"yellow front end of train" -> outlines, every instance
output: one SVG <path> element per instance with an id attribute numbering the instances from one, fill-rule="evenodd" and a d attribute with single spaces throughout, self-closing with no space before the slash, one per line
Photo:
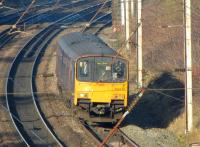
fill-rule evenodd
<path id="1" fill-rule="evenodd" d="M 76 71 L 74 98 L 74 105 L 79 106 L 94 114 L 99 115 L 105 115 L 109 114 L 109 116 L 114 116 L 116 113 L 124 111 L 127 105 L 128 97 L 128 64 L 126 60 L 120 58 L 112 57 L 85 57 L 77 60 L 76 65 Z"/>
<path id="2" fill-rule="evenodd" d="M 121 101 L 126 108 L 127 104 L 127 98 L 128 84 L 127 82 L 119 83 L 101 83 L 85 82 L 81 82 L 77 80 L 76 79 L 75 86 L 76 84 L 75 95 L 74 104 L 77 105 L 78 103 L 78 101 L 84 100 L 88 100 L 92 103 L 107 103 L 111 104 L 114 101 Z"/>

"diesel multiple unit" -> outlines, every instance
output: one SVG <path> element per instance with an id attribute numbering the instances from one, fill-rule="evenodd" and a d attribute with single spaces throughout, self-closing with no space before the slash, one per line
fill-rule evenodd
<path id="1" fill-rule="evenodd" d="M 58 46 L 57 53 L 57 75 L 60 88 L 61 86 L 65 97 L 71 106 L 72 108 L 76 108 L 84 119 L 91 118 L 95 121 L 114 120 L 118 119 L 124 111 L 127 105 L 128 89 L 128 62 L 117 54 L 117 52 L 112 49 L 96 36 L 91 34 L 86 34 L 78 32 L 74 32 L 63 36 L 59 39 L 57 46 Z"/>

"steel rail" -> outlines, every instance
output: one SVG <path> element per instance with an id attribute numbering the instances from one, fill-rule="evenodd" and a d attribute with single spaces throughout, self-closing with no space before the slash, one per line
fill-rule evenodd
<path id="1" fill-rule="evenodd" d="M 0 33 L 0 44 L 1 42 L 0 46 L 0 50 L 3 46 L 7 45 L 5 44 L 7 43 L 17 35 L 19 33 L 16 33 L 8 34 L 11 28 L 9 28 Z M 87 0 L 79 0 L 81 1 L 77 1 L 71 4 L 66 4 L 63 6 L 61 7 L 69 7 L 71 5 L 75 6 L 83 4 L 83 3 L 89 1 Z M 19 23 L 19 25 L 25 23 L 29 23 L 27 22 L 31 20 L 30 19 L 38 16 L 40 14 L 35 14 L 37 15 L 31 16 L 31 17 L 24 20 Z M 45 12 L 41 14 L 45 14 L 48 12 Z"/>
<path id="2" fill-rule="evenodd" d="M 56 2 L 52 2 L 50 3 L 49 3 L 41 5 L 36 5 L 36 6 L 31 8 L 31 9 L 42 8 L 44 7 L 45 9 L 46 7 L 43 6 L 49 6 L 47 5 L 52 6 L 54 4 L 56 4 Z M 61 4 L 59 8 L 65 8 L 68 4 L 69 3 L 71 3 L 71 2 L 67 2 L 67 3 L 65 1 L 65 4 L 64 2 L 62 6 Z M 72 3 L 73 4 L 80 3 L 88 0 L 80 0 L 78 1 L 73 2 Z M 33 17 L 37 16 L 37 14 L 35 15 L 33 15 L 29 16 L 29 14 L 27 18 L 26 16 L 25 19 L 29 19 L 29 17 L 31 17 L 35 16 Z M 2 19 L 1 17 L 3 17 L 5 20 L 5 17 L 9 17 L 7 16 L 1 16 L 0 15 L 0 19 Z M 21 10 L 18 11 L 22 12 L 25 11 L 23 10 L 25 9 Z M 16 11 L 14 14 L 16 15 Z"/>
<path id="3" fill-rule="evenodd" d="M 12 104 L 14 108 L 15 106 L 13 105 L 16 105 L 10 102 L 12 97 L 9 97 L 13 94 L 9 94 L 8 96 L 8 92 L 10 87 L 14 87 L 14 75 L 16 71 L 16 67 L 18 68 L 20 60 L 22 60 L 19 58 L 22 58 L 26 51 L 26 47 L 27 48 L 33 44 L 35 40 L 33 39 L 39 37 L 40 37 L 41 33 L 42 34 L 46 32 L 43 29 L 41 32 L 34 37 L 19 51 L 12 64 L 9 71 L 9 77 L 12 77 L 12 80 L 7 80 L 6 87 L 6 97 L 7 107 L 9 111 L 10 115 L 10 116 L 15 127 L 18 133 L 23 140 L 27 146 L 32 146 L 35 144 L 28 138 L 28 134 L 24 132 L 25 131 L 20 128 L 24 128 L 23 123 L 20 119 L 18 115 L 12 111 L 15 111 L 11 109 L 13 109 L 12 106 Z"/>
<path id="4" fill-rule="evenodd" d="M 6 13 L 6 15 L 2 15 L 1 10 L 0 13 L 2 16 L 0 16 L 0 22 L 1 24 L 4 23 L 8 22 L 12 19 L 17 19 L 21 14 L 22 13 L 26 10 L 24 9 L 12 9 L 5 12 L 4 10 L 4 13 Z M 48 6 L 54 6 L 52 5 L 58 3 L 56 2 L 49 2 L 39 5 L 34 5 L 31 9 L 30 8 L 31 12 L 32 15 L 32 11 L 35 9 L 39 9 L 46 8 Z M 5 20 L 5 17 L 10 18 L 7 20 Z M 2 18 L 4 21 L 1 21 Z"/>
<path id="5" fill-rule="evenodd" d="M 79 6 L 87 2 L 87 1 L 91 1 L 89 0 L 77 0 L 79 1 L 72 2 L 68 2 L 62 5 L 61 5 L 58 7 L 54 9 L 50 9 L 50 10 L 36 14 L 24 19 L 25 20 L 20 21 L 17 26 L 19 26 L 23 24 L 24 23 L 26 23 L 30 21 L 30 20 L 35 18 L 41 15 L 42 13 L 42 15 L 47 14 L 49 14 L 50 16 L 49 11 L 52 11 L 53 10 L 53 13 L 51 15 L 54 13 L 57 11 L 59 11 L 61 9 L 71 8 L 72 6 L 75 7 Z"/>
<path id="6" fill-rule="evenodd" d="M 100 145 L 103 140 L 104 137 L 101 135 L 102 134 L 98 132 L 94 126 L 90 125 L 87 123 L 81 120 L 80 121 L 80 122 L 84 131 L 86 132 L 88 136 L 89 136 L 93 139 L 96 144 L 96 145 Z M 118 129 L 117 137 L 118 136 L 120 136 L 120 140 L 117 140 L 121 142 L 121 144 L 125 144 L 130 147 L 139 147 L 139 146 L 136 142 L 131 139 L 122 131 L 120 130 L 122 129 Z M 108 147 L 113 146 L 111 145 L 108 143 L 103 146 Z"/>
<path id="7" fill-rule="evenodd" d="M 8 77 L 13 78 L 14 78 L 16 72 L 20 62 L 22 60 L 21 57 L 23 57 L 23 54 L 24 56 L 27 50 L 27 47 L 32 45 L 32 42 L 33 44 L 35 40 L 34 39 L 38 37 L 40 37 L 40 35 L 46 33 L 46 35 L 49 35 L 49 34 L 45 32 L 49 29 L 45 28 L 47 29 L 44 29 L 34 37 L 19 51 L 12 64 L 10 68 L 9 75 Z M 32 145 L 33 143 L 26 135 L 24 136 L 21 131 L 19 127 L 23 128 L 23 123 L 19 121 L 20 120 L 15 117 L 18 115 L 12 115 L 15 114 L 12 110 L 14 108 L 10 107 L 14 104 L 10 105 L 9 97 L 10 98 L 8 94 L 6 95 L 7 105 L 8 109 L 10 113 L 10 116 L 16 129 L 23 140 L 26 144 L 28 146 Z M 99 4 L 95 6 L 92 6 L 81 11 L 77 13 L 72 15 L 72 14 L 61 19 L 51 24 L 48 28 L 52 27 L 52 26 L 56 26 L 56 24 L 60 22 L 66 20 L 64 19 L 68 19 L 70 20 L 75 18 L 75 16 L 80 18 L 80 15 L 85 13 L 87 14 L 86 12 L 90 11 L 95 8 L 97 8 L 102 5 L 100 4 Z M 10 80 L 7 80 L 6 85 L 6 92 L 10 93 L 8 92 L 11 90 L 12 93 L 14 81 Z M 50 32 L 53 30 L 51 29 L 48 31 Z M 44 36 L 46 37 L 48 36 Z M 11 89 L 9 89 L 10 87 Z"/>
<path id="8" fill-rule="evenodd" d="M 10 28 L 6 29 L 0 33 L 0 49 L 4 46 L 5 46 L 8 41 L 15 37 L 15 34 L 11 35 L 8 35 L 8 34 L 10 30 Z"/>
<path id="9" fill-rule="evenodd" d="M 1 15 L 0 18 L 0 23 L 2 24 L 7 22 L 9 21 L 5 20 L 5 16 L 6 18 L 7 16 L 8 20 L 12 20 L 11 19 L 19 17 L 20 13 L 21 13 L 25 10 L 23 9 L 19 9 L 17 10 L 12 10 L 4 11 L 3 10 L 3 15 L 1 11 L 0 13 Z M 4 15 L 5 12 L 7 14 Z"/>
<path id="10" fill-rule="evenodd" d="M 45 127 L 54 139 L 59 145 L 60 146 L 64 146 L 64 144 L 59 139 L 56 135 L 53 130 L 51 130 L 49 125 L 47 125 L 47 121 L 46 121 L 44 116 L 42 115 L 42 111 L 39 107 L 38 100 L 37 102 L 36 98 L 37 100 L 36 95 L 34 92 L 36 87 L 33 84 L 34 78 L 33 76 L 35 72 L 34 66 L 35 68 L 37 61 L 40 54 L 40 53 L 44 47 L 42 46 L 40 50 L 39 48 L 39 53 L 35 59 L 33 65 L 31 73 L 31 77 L 32 77 L 30 81 L 31 83 L 31 93 L 33 102 L 35 106 L 36 110 L 39 115 L 40 118 L 45 126 Z M 44 37 L 48 39 L 46 40 L 41 44 L 44 44 L 44 46 L 49 43 L 49 42 L 56 34 L 60 32 L 60 30 L 50 30 L 49 33 L 46 34 L 50 35 L 48 37 L 46 36 Z M 51 31 L 53 32 L 50 32 Z"/>
<path id="11" fill-rule="evenodd" d="M 88 33 L 88 31 L 93 34 L 97 35 L 97 33 L 107 26 L 111 24 L 112 24 L 111 15 L 111 13 L 107 13 L 107 14 L 102 15 L 97 18 L 91 23 L 90 27 L 88 27 L 85 31 L 84 29 L 84 33 Z M 103 138 L 96 130 L 95 132 L 95 128 L 87 123 L 81 120 L 80 121 L 81 125 L 82 123 L 82 127 L 87 134 L 92 138 L 97 145 L 100 145 L 103 140 Z M 126 143 L 129 147 L 139 147 L 139 146 L 136 142 L 131 139 L 120 129 L 118 129 L 118 135 L 120 135 L 123 139 L 122 143 Z M 108 147 L 111 145 L 107 144 L 104 146 Z M 108 19 L 109 20 L 105 23 L 103 23 L 103 22 Z M 92 27 L 97 26 L 99 26 L 94 28 Z M 96 28 L 98 29 L 96 30 L 95 30 Z M 99 25 L 100 23 L 100 27 Z"/>
<path id="12" fill-rule="evenodd" d="M 32 96 L 35 106 L 36 107 L 38 112 L 40 115 L 41 120 L 43 121 L 47 129 L 49 129 L 49 126 L 48 128 L 47 123 L 44 116 L 42 114 L 42 110 L 40 108 L 39 102 L 37 100 L 38 98 L 36 93 L 37 93 L 36 83 L 35 82 L 35 78 L 37 73 L 37 69 L 40 62 L 40 60 L 44 51 L 46 48 L 45 44 L 48 44 L 48 41 L 50 41 L 55 35 L 61 31 L 62 30 L 56 30 L 54 33 L 49 39 L 44 45 L 44 47 L 41 47 L 41 48 L 37 57 L 35 58 L 32 69 L 31 82 L 32 83 L 31 86 Z M 88 15 L 87 13 L 86 15 Z M 75 19 L 74 21 L 76 21 Z M 72 23 L 71 21 L 70 23 Z"/>
<path id="13" fill-rule="evenodd" d="M 85 122 L 81 120 L 80 121 L 80 122 L 84 131 L 86 132 L 88 136 L 90 136 L 96 144 L 97 145 L 101 144 L 102 140 L 101 136 L 95 131 L 94 130 L 92 127 L 92 126 L 89 125 Z"/>
<path id="14" fill-rule="evenodd" d="M 59 9 L 64 9 L 74 7 L 76 7 L 86 3 L 86 2 L 90 2 L 92 0 L 79 0 L 71 3 L 69 2 L 62 5 L 61 6 L 54 9 L 48 10 L 48 11 L 42 12 L 43 16 L 45 14 L 46 17 L 46 13 L 48 15 L 53 15 L 55 12 L 61 10 Z M 27 18 L 20 22 L 17 26 L 19 26 L 23 24 L 24 23 L 26 23 L 32 19 L 33 19 L 39 16 L 39 18 L 41 14 L 40 13 L 35 15 L 34 15 Z M 53 10 L 53 13 L 49 14 L 49 11 L 51 11 Z"/>
<path id="15" fill-rule="evenodd" d="M 112 24 L 112 18 L 111 13 L 107 13 L 103 15 L 101 15 L 97 18 L 91 23 L 90 27 L 89 27 L 83 31 L 86 33 L 92 33 L 96 35 L 104 28 L 107 26 Z"/>
<path id="16" fill-rule="evenodd" d="M 99 32 L 104 28 L 108 26 L 112 25 L 112 20 L 109 20 L 108 22 L 101 27 L 98 28 L 94 34 L 97 35 L 98 35 Z"/>
<path id="17" fill-rule="evenodd" d="M 51 10 L 37 14 L 34 15 L 24 19 L 17 24 L 17 26 L 19 26 L 25 23 L 27 24 L 28 23 L 33 19 L 39 16 L 40 16 L 40 19 L 44 18 L 41 16 L 45 15 L 44 16 L 48 15 L 46 16 L 50 17 L 55 13 L 55 11 L 59 11 L 59 9 L 68 8 L 70 8 L 70 6 L 74 6 L 74 7 L 82 4 L 90 0 L 81 0 L 74 2 L 65 4 L 62 6 L 55 9 L 54 12 L 54 13 L 48 14 L 49 11 L 53 11 Z M 7 29 L 6 29 L 0 33 L 0 50 L 3 47 L 17 35 L 20 33 L 18 32 L 17 32 L 9 34 L 9 32 L 10 32 L 12 28 L 11 27 Z M 31 23 L 33 23 L 32 21 Z"/>
<path id="18" fill-rule="evenodd" d="M 46 127 L 49 131 L 51 133 L 52 133 L 49 128 L 49 126 L 48 126 L 44 116 L 42 114 L 42 109 L 41 111 L 40 106 L 37 100 L 38 99 L 37 96 L 37 90 L 35 82 L 35 76 L 37 73 L 37 66 L 40 60 L 41 54 L 45 53 L 44 52 L 43 50 L 45 50 L 46 46 L 50 40 L 54 38 L 56 34 L 57 34 L 62 30 L 57 28 L 57 30 L 55 29 L 53 33 L 53 35 L 52 33 L 50 37 L 49 35 L 49 38 L 44 44 L 41 48 L 37 57 L 35 58 L 32 69 L 31 82 L 32 83 L 31 86 L 32 95 L 33 101 L 35 105 L 36 109 L 37 107 L 38 114 L 39 114 L 41 119 L 44 123 Z M 56 139 L 58 139 L 55 136 L 53 137 Z M 76 19 L 73 21 L 77 21 Z M 87 13 L 86 15 L 88 15 Z M 72 23 L 71 21 L 70 23 Z"/>
<path id="19" fill-rule="evenodd" d="M 20 9 L 9 7 L 2 5 L 1 5 L 0 10 L 0 14 L 2 14 L 2 12 L 3 12 L 7 14 L 6 16 L 9 15 L 11 15 L 15 13 L 24 11 L 25 9 L 24 8 Z M 55 4 L 57 2 L 46 2 L 48 3 L 39 4 L 41 5 L 36 4 L 36 5 L 32 7 L 32 9 L 41 8 Z M 5 12 L 4 10 L 2 11 L 1 9 L 2 9 L 5 8 L 9 9 L 9 10 Z M 4 16 L 0 16 L 0 18 L 5 16 L 4 14 Z M 10 11 L 12 12 L 9 12 Z"/>
<path id="20" fill-rule="evenodd" d="M 110 25 L 112 25 L 112 15 L 113 14 L 109 13 L 105 15 L 96 21 L 102 21 L 100 20 L 106 21 L 104 20 L 105 18 L 107 22 L 100 25 L 102 26 L 96 28 L 98 29 L 93 33 L 96 35 L 98 35 L 99 32 L 106 27 Z M 108 20 L 107 21 L 107 19 L 108 19 Z"/>
<path id="21" fill-rule="evenodd" d="M 13 33 L 9 34 L 9 32 L 10 32 L 12 28 L 11 27 L 7 29 L 0 33 L 0 49 L 4 46 L 17 35 L 20 33 Z M 44 18 L 42 16 L 44 15 L 45 17 L 47 13 L 48 14 L 48 17 L 49 16 L 53 15 L 53 13 L 49 14 L 48 13 L 50 11 L 52 10 L 49 10 L 49 11 L 47 11 L 35 14 L 21 20 L 17 25 L 18 26 L 19 26 L 25 23 L 27 24 L 28 23 L 33 19 L 39 16 L 40 16 L 40 19 Z M 72 5 L 74 5 L 74 3 L 66 3 L 68 4 L 63 5 L 65 6 L 59 7 L 55 10 L 57 11 L 62 8 L 64 7 L 68 7 Z M 33 23 L 32 21 L 31 23 Z"/>

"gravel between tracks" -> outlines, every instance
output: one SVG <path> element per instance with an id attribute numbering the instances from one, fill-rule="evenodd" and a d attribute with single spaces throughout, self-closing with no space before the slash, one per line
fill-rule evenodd
<path id="1" fill-rule="evenodd" d="M 0 51 L 0 117 L 1 115 L 0 122 L 0 146 L 21 146 L 21 139 L 19 136 L 12 123 L 8 112 L 6 108 L 5 90 L 5 85 L 8 69 L 9 71 L 9 67 L 13 60 L 19 50 L 31 36 L 32 33 L 33 34 L 38 30 L 32 29 L 31 31 L 27 31 L 31 34 L 24 34 L 19 35 L 3 48 Z M 0 26 L 0 30 L 7 28 L 9 26 Z"/>
<path id="2" fill-rule="evenodd" d="M 64 99 L 59 95 L 57 85 L 57 80 L 55 76 L 56 58 L 56 42 L 58 38 L 57 36 L 50 45 L 46 51 L 42 61 L 39 67 L 38 74 L 51 75 L 55 75 L 51 77 L 44 77 L 40 76 L 37 79 L 38 92 L 42 92 L 47 91 L 50 93 L 39 96 L 40 105 L 46 117 L 56 133 L 61 140 L 65 142 L 69 146 L 94 146 L 90 140 L 83 131 L 80 127 L 80 125 L 77 121 L 71 114 L 70 110 L 66 107 Z M 147 129 L 145 130 L 136 126 L 132 125 L 127 126 L 122 128 L 123 131 L 137 143 L 142 147 L 161 147 L 159 146 L 168 147 L 179 147 L 180 145 L 176 137 L 170 132 L 163 129 Z M 111 44 L 112 44 L 106 34 L 108 34 L 108 30 L 111 31 L 111 29 L 106 29 L 106 33 L 104 30 L 100 35 L 103 40 Z M 60 34 L 59 36 L 67 33 L 71 31 L 80 31 L 76 26 L 74 30 L 67 29 Z M 79 138 L 78 140 L 75 138 Z"/>
<path id="3" fill-rule="evenodd" d="M 71 31 L 79 31 L 81 30 L 77 27 L 72 28 L 74 29 L 67 29 L 58 35 L 51 43 L 45 52 L 44 56 L 42 59 L 42 61 L 39 66 L 38 75 L 54 75 L 49 77 L 45 77 L 39 76 L 36 80 L 36 81 L 38 92 L 44 92 L 48 91 L 48 94 L 40 95 L 39 96 L 39 100 L 40 106 L 45 116 L 54 130 L 55 132 L 58 136 L 67 146 L 72 147 L 76 146 L 78 147 L 82 147 L 95 146 L 95 145 L 89 137 L 85 135 L 85 133 L 80 126 L 80 124 L 76 118 L 72 115 L 70 110 L 66 107 L 65 99 L 61 96 L 57 87 L 57 79 L 55 74 L 56 62 L 56 42 L 61 35 L 68 33 Z"/>
<path id="4" fill-rule="evenodd" d="M 70 110 L 66 107 L 64 99 L 59 95 L 59 91 L 57 87 L 57 81 L 55 73 L 56 61 L 56 42 L 58 38 L 57 36 L 49 46 L 45 53 L 41 63 L 39 67 L 38 74 L 47 75 L 47 77 L 40 76 L 37 78 L 37 82 L 38 92 L 48 92 L 48 94 L 39 95 L 39 99 L 41 108 L 49 122 L 60 139 L 64 142 L 69 146 L 94 146 L 91 140 L 88 138 L 80 127 L 80 125 L 75 118 L 71 115 Z M 180 145 L 176 137 L 170 132 L 164 129 L 158 129 L 154 128 L 150 129 L 143 129 L 138 127 L 134 125 L 127 125 L 121 129 L 131 138 L 142 147 L 161 147 L 159 146 L 168 147 L 179 147 Z M 103 30 L 100 35 L 102 39 L 108 43 L 108 44 L 112 45 L 112 39 L 110 40 L 111 36 L 112 38 L 111 32 L 111 28 Z M 74 29 L 70 30 L 68 29 L 64 31 L 58 36 L 68 33 L 70 31 L 79 31 L 79 29 Z M 78 28 L 77 26 L 73 28 Z M 48 76 L 48 75 L 52 75 L 53 76 Z M 79 138 L 79 140 L 76 139 Z"/>

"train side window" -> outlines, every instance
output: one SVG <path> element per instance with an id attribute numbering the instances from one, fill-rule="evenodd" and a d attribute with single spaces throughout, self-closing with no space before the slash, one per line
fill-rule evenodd
<path id="1" fill-rule="evenodd" d="M 89 72 L 89 67 L 88 63 L 90 62 L 86 61 L 82 61 L 80 62 L 79 63 L 79 67 L 80 71 L 79 69 L 79 75 L 82 77 L 87 77 Z"/>

